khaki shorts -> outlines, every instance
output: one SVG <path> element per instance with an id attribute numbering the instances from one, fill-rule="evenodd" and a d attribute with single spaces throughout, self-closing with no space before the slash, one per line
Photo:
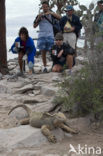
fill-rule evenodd
<path id="1" fill-rule="evenodd" d="M 69 43 L 69 44 L 74 50 L 76 48 L 77 38 L 75 33 L 71 32 L 72 33 L 63 33 L 64 41 L 65 43 Z"/>

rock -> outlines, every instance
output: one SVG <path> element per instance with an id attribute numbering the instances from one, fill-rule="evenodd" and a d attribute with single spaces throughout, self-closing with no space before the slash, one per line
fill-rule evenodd
<path id="1" fill-rule="evenodd" d="M 46 137 L 42 134 L 40 129 L 34 128 L 28 125 L 29 126 L 22 126 L 14 128 L 8 129 L 0 129 L 0 146 L 3 150 L 3 148 L 7 149 L 24 148 L 30 148 L 38 146 L 42 145 L 40 144 L 48 143 L 48 141 Z M 60 129 L 56 129 L 52 131 L 54 132 L 53 133 L 56 137 L 58 141 L 62 140 L 64 137 L 64 132 Z"/>
<path id="2" fill-rule="evenodd" d="M 10 113 L 9 117 L 10 116 L 12 119 L 14 117 L 19 120 L 24 119 L 22 118 L 28 117 L 28 115 L 26 111 L 22 108 L 18 108 L 14 110 Z"/>
<path id="3" fill-rule="evenodd" d="M 24 102 L 23 102 L 24 104 L 31 104 L 31 105 L 35 105 L 36 104 L 39 103 L 39 100 L 36 100 L 36 99 L 28 99 L 28 100 L 24 100 Z M 41 101 L 40 101 L 41 102 Z"/>
<path id="4" fill-rule="evenodd" d="M 9 93 L 10 92 L 10 88 L 9 90 L 8 87 L 4 85 L 0 84 L 0 93 Z"/>
<path id="5" fill-rule="evenodd" d="M 39 82 L 34 86 L 34 90 L 40 90 L 42 86 L 44 83 L 45 82 Z"/>
<path id="6" fill-rule="evenodd" d="M 36 74 L 42 72 L 42 68 L 41 67 L 37 67 L 35 68 L 34 69 L 34 70 Z"/>
<path id="7" fill-rule="evenodd" d="M 0 80 L 1 80 L 3 75 L 2 74 L 1 72 L 0 74 Z"/>
<path id="8" fill-rule="evenodd" d="M 42 156 L 42 152 L 38 151 L 33 151 L 27 150 L 24 150 L 20 151 L 18 156 Z"/>
<path id="9" fill-rule="evenodd" d="M 88 62 L 88 59 L 85 57 L 81 56 L 77 56 L 76 59 L 76 64 L 84 64 Z"/>
<path id="10" fill-rule="evenodd" d="M 29 85 L 26 85 L 23 87 L 14 91 L 14 93 L 18 93 L 21 94 L 26 92 L 30 90 L 33 90 L 33 85 L 31 84 L 27 84 Z"/>
<path id="11" fill-rule="evenodd" d="M 40 90 L 34 90 L 33 92 L 35 96 L 40 94 Z"/>
<path id="12" fill-rule="evenodd" d="M 34 97 L 36 95 L 32 93 L 27 94 L 31 97 Z"/>
<path id="13" fill-rule="evenodd" d="M 34 110 L 38 112 L 47 112 L 52 109 L 53 105 L 51 101 L 51 100 L 46 101 L 48 102 L 43 102 L 38 104 L 33 107 Z"/>
<path id="14" fill-rule="evenodd" d="M 72 70 L 73 73 L 76 73 L 80 71 L 84 66 L 80 64 L 79 64 L 75 66 L 74 66 Z"/>
<path id="15" fill-rule="evenodd" d="M 56 93 L 57 92 L 57 88 L 52 86 L 42 86 L 41 89 L 41 94 L 42 94 L 46 96 L 54 96 Z"/>
<path id="16" fill-rule="evenodd" d="M 56 76 L 55 75 L 52 79 L 52 81 L 56 82 L 60 82 L 61 81 L 60 77 Z"/>
<path id="17" fill-rule="evenodd" d="M 16 68 L 17 65 L 12 65 L 8 66 L 9 71 L 10 70 L 14 70 L 12 69 Z"/>

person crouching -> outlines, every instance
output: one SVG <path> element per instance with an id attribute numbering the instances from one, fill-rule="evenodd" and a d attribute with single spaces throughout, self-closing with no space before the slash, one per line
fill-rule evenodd
<path id="1" fill-rule="evenodd" d="M 12 46 L 11 47 L 11 51 L 14 53 L 18 53 L 18 60 L 20 69 L 20 73 L 22 76 L 23 72 L 23 57 L 26 56 L 27 56 L 27 60 L 29 69 L 29 74 L 32 74 L 34 65 L 34 57 L 36 53 L 36 50 L 33 39 L 30 37 L 29 36 L 28 30 L 24 27 L 22 27 L 21 29 L 20 27 L 19 33 L 19 37 L 16 38 Z"/>
<path id="2" fill-rule="evenodd" d="M 61 72 L 63 70 L 63 66 L 66 64 L 67 64 L 69 71 L 70 74 L 72 69 L 73 63 L 73 55 L 75 54 L 75 50 L 71 47 L 70 46 L 68 43 L 63 43 L 63 35 L 61 33 L 57 33 L 55 37 L 55 43 L 53 47 L 52 48 L 51 56 L 52 58 L 53 63 L 52 72 Z"/>

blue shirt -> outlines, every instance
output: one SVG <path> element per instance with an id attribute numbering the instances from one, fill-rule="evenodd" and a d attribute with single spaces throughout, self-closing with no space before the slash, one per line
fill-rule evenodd
<path id="1" fill-rule="evenodd" d="M 38 38 L 45 37 L 50 37 L 54 38 L 53 27 L 51 23 L 46 19 L 45 18 L 44 16 L 41 21 L 39 23 L 39 28 L 40 32 L 39 33 Z M 48 19 L 52 21 L 51 15 L 46 15 Z"/>
<path id="2" fill-rule="evenodd" d="M 27 37 L 29 38 L 26 40 L 26 43 L 25 50 L 28 57 L 28 62 L 32 61 L 30 62 L 34 63 L 34 57 L 36 53 L 36 50 L 33 39 L 31 37 Z M 15 44 L 15 42 L 20 42 L 21 45 L 21 41 L 22 42 L 20 37 L 17 37 L 14 42 L 12 46 L 11 45 L 11 49 L 12 53 L 16 53 L 15 48 L 14 50 Z"/>

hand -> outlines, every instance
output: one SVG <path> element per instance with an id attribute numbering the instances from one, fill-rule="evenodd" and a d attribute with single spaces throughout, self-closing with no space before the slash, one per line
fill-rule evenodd
<path id="1" fill-rule="evenodd" d="M 54 55 L 55 54 L 55 50 L 52 50 L 52 54 Z"/>
<path id="2" fill-rule="evenodd" d="M 55 16 L 57 16 L 54 12 L 50 11 L 47 12 L 43 15 L 50 15 L 48 14 Z"/>
<path id="3" fill-rule="evenodd" d="M 72 33 L 75 29 L 75 27 L 71 27 L 71 31 Z"/>
<path id="4" fill-rule="evenodd" d="M 38 24 L 38 21 L 41 21 L 44 15 L 44 13 L 40 13 L 37 18 L 36 21 Z"/>
<path id="5" fill-rule="evenodd" d="M 45 15 L 49 15 L 49 14 L 53 16 L 57 19 L 60 19 L 61 17 L 61 16 L 51 11 L 47 11 L 49 12 L 45 13 Z"/>
<path id="6" fill-rule="evenodd" d="M 65 26 L 64 29 L 64 30 L 68 32 L 69 31 L 70 33 L 71 30 L 72 29 Z"/>
<path id="7" fill-rule="evenodd" d="M 46 15 L 52 14 L 52 12 L 50 11 L 47 12 L 43 14 Z"/>
<path id="8" fill-rule="evenodd" d="M 15 46 L 16 48 L 20 48 L 20 42 L 15 42 Z"/>
<path id="9" fill-rule="evenodd" d="M 73 32 L 75 29 L 75 27 L 73 27 L 69 28 L 65 26 L 64 29 L 65 31 L 69 32 Z"/>

